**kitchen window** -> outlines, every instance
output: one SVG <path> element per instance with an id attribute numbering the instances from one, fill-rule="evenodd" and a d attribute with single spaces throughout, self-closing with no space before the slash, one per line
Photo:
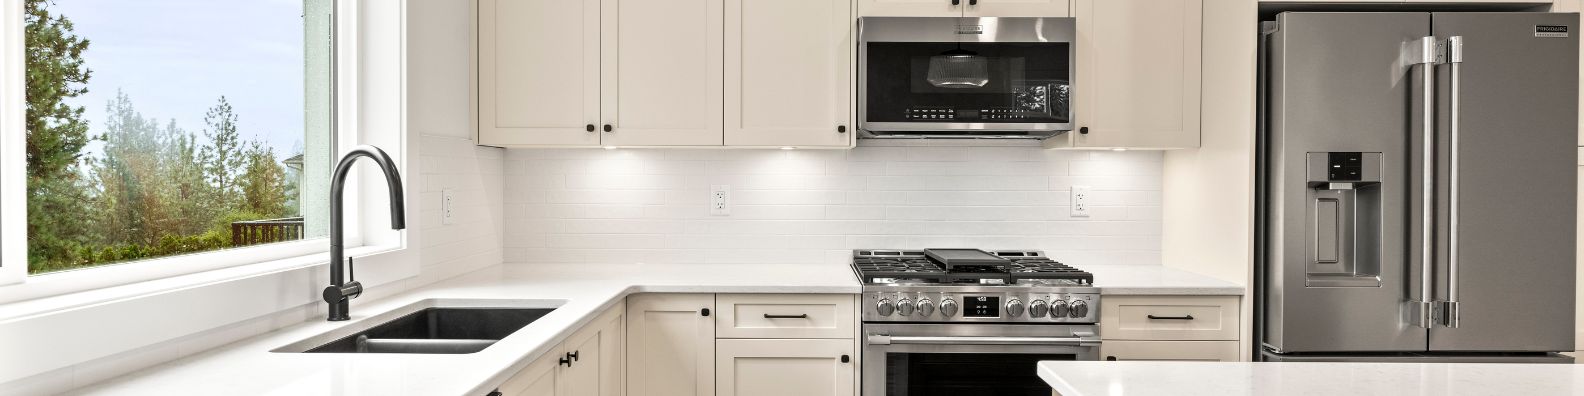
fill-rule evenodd
<path id="1" fill-rule="evenodd" d="M 25 109 L 5 108 L 5 135 L 25 131 L 25 138 L 5 137 L 3 163 L 5 201 L 0 220 L 6 222 L 0 284 L 75 272 L 164 267 L 214 268 L 304 255 L 327 250 L 323 238 L 328 232 L 328 182 L 335 150 L 332 15 L 334 0 L 219 2 L 176 0 L 109 2 L 89 0 L 11 0 L 6 14 L 7 73 L 19 63 L 24 66 L 22 83 L 7 75 L 3 104 L 25 97 Z M 12 115 L 22 115 L 21 126 L 11 122 Z M 19 10 L 22 27 L 13 23 Z"/>

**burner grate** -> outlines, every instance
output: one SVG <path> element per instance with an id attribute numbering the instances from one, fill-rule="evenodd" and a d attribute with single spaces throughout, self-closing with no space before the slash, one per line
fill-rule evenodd
<path id="1" fill-rule="evenodd" d="M 1032 258 L 1014 258 L 1010 269 L 1012 279 L 1051 279 L 1074 280 L 1087 284 L 1093 284 L 1093 275 L 1089 272 L 1080 270 L 1056 261 L 1041 257 Z"/>
<path id="2" fill-rule="evenodd" d="M 853 266 L 862 280 L 867 283 L 871 283 L 880 278 L 920 280 L 934 282 L 944 281 L 947 273 L 941 266 L 923 257 L 899 257 L 897 258 L 855 258 Z"/>
<path id="3" fill-rule="evenodd" d="M 898 282 L 963 284 L 989 281 L 993 283 L 1014 284 L 1019 280 L 1064 280 L 1093 285 L 1093 274 L 1041 256 L 1038 252 L 995 252 L 1000 256 L 1009 259 L 1009 263 L 998 266 L 957 266 L 948 271 L 945 266 L 924 256 L 923 252 L 905 251 L 858 251 L 853 260 L 852 268 L 859 279 L 865 283 L 893 283 Z"/>

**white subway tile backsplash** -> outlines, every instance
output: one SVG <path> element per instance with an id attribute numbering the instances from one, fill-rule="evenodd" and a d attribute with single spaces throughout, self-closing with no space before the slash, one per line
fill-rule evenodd
<path id="1" fill-rule="evenodd" d="M 993 249 L 1041 249 L 1071 264 L 1160 264 L 1162 154 L 1154 151 L 1098 152 L 1046 150 L 1031 142 L 981 142 L 990 145 L 965 147 L 953 143 L 864 141 L 860 147 L 849 150 L 533 149 L 506 151 L 504 162 L 504 261 L 516 263 L 557 262 L 733 263 L 841 263 L 849 259 L 851 249 L 870 248 L 977 247 Z M 1070 188 L 1074 185 L 1093 187 L 1090 217 L 1069 217 Z M 712 185 L 732 186 L 731 216 L 710 216 L 708 202 Z"/>

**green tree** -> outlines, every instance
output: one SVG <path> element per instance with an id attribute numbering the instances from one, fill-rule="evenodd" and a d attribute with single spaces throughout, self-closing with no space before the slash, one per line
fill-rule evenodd
<path id="1" fill-rule="evenodd" d="M 88 228 L 80 217 L 87 207 L 88 196 L 79 169 L 83 148 L 94 138 L 88 134 L 88 123 L 82 119 L 82 107 L 69 105 L 65 100 L 87 93 L 85 85 L 92 75 L 81 56 L 89 46 L 89 41 L 74 34 L 72 21 L 49 12 L 49 0 L 26 0 L 24 7 L 26 104 L 28 255 L 30 273 L 70 266 L 77 261 L 76 249 L 87 240 Z"/>
<path id="2" fill-rule="evenodd" d="M 169 191 L 174 189 L 166 175 L 162 153 L 167 145 L 168 140 L 155 119 L 145 117 L 134 108 L 131 100 L 125 93 L 118 91 L 116 97 L 107 103 L 103 153 L 102 157 L 93 162 L 93 174 L 99 190 L 95 204 L 94 228 L 100 232 L 99 242 L 149 244 L 154 243 L 160 236 L 172 233 L 174 226 L 171 222 L 172 216 L 167 209 Z"/>
<path id="3" fill-rule="evenodd" d="M 205 174 L 216 195 L 213 199 L 217 202 L 228 204 L 224 209 L 234 209 L 240 189 L 236 180 L 236 172 L 244 167 L 247 161 L 237 128 L 238 119 L 232 107 L 224 96 L 221 96 L 215 105 L 206 112 L 204 119 L 206 126 L 203 132 L 209 144 L 200 150 L 199 160 L 203 165 Z"/>
<path id="4" fill-rule="evenodd" d="M 289 214 L 287 206 L 288 188 L 284 169 L 278 161 L 273 149 L 253 140 L 246 153 L 247 164 L 244 172 L 239 179 L 243 198 L 240 210 L 268 217 L 283 217 Z"/>

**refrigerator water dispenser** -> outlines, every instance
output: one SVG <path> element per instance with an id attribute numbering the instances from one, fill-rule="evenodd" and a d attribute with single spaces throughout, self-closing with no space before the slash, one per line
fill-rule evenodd
<path id="1" fill-rule="evenodd" d="M 1381 202 L 1381 152 L 1310 152 L 1307 157 L 1308 202 L 1306 251 L 1307 258 L 1305 287 L 1380 287 L 1380 255 L 1382 207 Z"/>

